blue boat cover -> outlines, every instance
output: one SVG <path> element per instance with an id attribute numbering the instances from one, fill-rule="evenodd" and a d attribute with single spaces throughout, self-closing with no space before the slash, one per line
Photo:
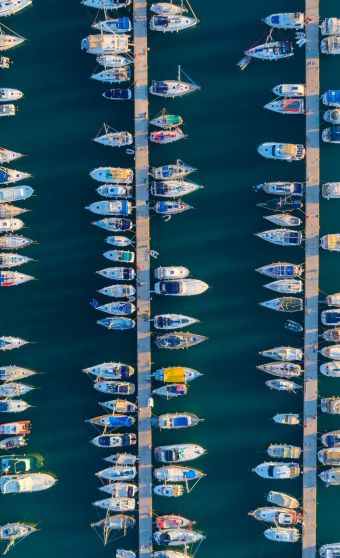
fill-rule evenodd
<path id="1" fill-rule="evenodd" d="M 340 126 L 332 126 L 330 129 L 330 141 L 333 142 L 340 142 Z"/>
<path id="2" fill-rule="evenodd" d="M 8 403 L 4 402 L 0 402 L 0 412 L 6 411 L 8 408 Z"/>
<path id="3" fill-rule="evenodd" d="M 340 90 L 328 90 L 326 93 L 326 98 L 327 102 L 334 103 L 339 103 L 340 105 Z"/>
<path id="4" fill-rule="evenodd" d="M 274 24 L 278 24 L 280 22 L 280 18 L 279 15 L 276 14 L 272 16 L 271 19 L 271 23 Z"/>
<path id="5" fill-rule="evenodd" d="M 328 447 L 331 448 L 339 444 L 340 440 L 340 436 L 336 435 L 329 435 L 327 436 L 326 437 L 326 442 Z"/>
<path id="6" fill-rule="evenodd" d="M 178 294 L 180 291 L 180 283 L 177 281 L 162 281 L 160 287 L 161 285 L 161 292 L 163 292 L 169 294 Z"/>
<path id="7" fill-rule="evenodd" d="M 175 417 L 173 423 L 175 427 L 184 427 L 188 425 L 188 418 L 186 417 Z"/>
<path id="8" fill-rule="evenodd" d="M 8 178 L 8 172 L 6 170 L 0 169 L 0 183 L 6 183 Z"/>
<path id="9" fill-rule="evenodd" d="M 326 313 L 325 316 L 326 320 L 325 318 L 326 324 L 334 325 L 332 324 L 340 324 L 340 311 L 338 311 L 334 310 L 334 311 Z"/>
<path id="10" fill-rule="evenodd" d="M 196 478 L 196 474 L 194 470 L 192 469 L 189 470 L 184 472 L 184 478 L 190 480 L 194 479 Z"/>
<path id="11" fill-rule="evenodd" d="M 167 93 L 168 89 L 168 87 L 166 83 L 162 81 L 153 81 L 152 84 L 152 86 L 156 94 L 157 93 L 163 94 Z"/>
<path id="12" fill-rule="evenodd" d="M 156 24 L 156 25 L 163 26 L 168 26 L 169 22 L 169 18 L 164 16 L 155 16 L 154 20 Z"/>
<path id="13" fill-rule="evenodd" d="M 128 100 L 130 97 L 130 90 L 128 89 L 111 89 L 104 92 L 104 97 L 110 99 L 115 99 Z"/>
<path id="14" fill-rule="evenodd" d="M 109 416 L 108 426 L 112 428 L 115 427 L 119 427 L 121 426 L 128 427 L 132 425 L 132 421 L 131 417 L 130 417 L 129 417 Z"/>

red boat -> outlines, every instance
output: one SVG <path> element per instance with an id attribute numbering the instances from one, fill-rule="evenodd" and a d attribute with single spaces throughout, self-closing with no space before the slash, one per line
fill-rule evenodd
<path id="1" fill-rule="evenodd" d="M 186 137 L 182 130 L 179 128 L 177 128 L 173 130 L 167 130 L 155 131 L 150 133 L 150 141 L 154 143 L 162 144 L 166 144 L 171 143 L 177 141 Z"/>
<path id="2" fill-rule="evenodd" d="M 20 421 L 8 423 L 0 424 L 0 435 L 18 435 L 29 434 L 30 432 L 31 421 L 27 420 L 25 421 Z"/>
<path id="3" fill-rule="evenodd" d="M 180 515 L 170 514 L 172 515 L 165 515 L 156 517 L 156 525 L 158 529 L 172 529 L 185 528 L 189 529 L 196 523 Z"/>
<path id="4" fill-rule="evenodd" d="M 264 108 L 280 113 L 285 114 L 304 114 L 304 99 L 290 98 L 275 100 L 265 105 Z"/>

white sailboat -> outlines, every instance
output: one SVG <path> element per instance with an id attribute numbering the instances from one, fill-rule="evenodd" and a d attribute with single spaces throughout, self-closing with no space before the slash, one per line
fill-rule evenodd
<path id="1" fill-rule="evenodd" d="M 16 14 L 17 13 L 32 4 L 32 0 L 1 0 L 0 3 L 0 17 L 5 17 Z"/>
<path id="2" fill-rule="evenodd" d="M 196 91 L 200 89 L 200 87 L 190 80 L 189 82 L 182 81 L 181 76 L 181 66 L 178 66 L 178 76 L 177 80 L 170 80 L 158 81 L 154 80 L 150 88 L 150 93 L 156 96 L 160 96 L 166 98 L 173 98 L 177 97 Z"/>

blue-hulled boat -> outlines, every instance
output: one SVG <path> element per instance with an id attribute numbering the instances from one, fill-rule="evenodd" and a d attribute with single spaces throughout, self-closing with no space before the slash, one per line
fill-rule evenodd
<path id="1" fill-rule="evenodd" d="M 108 32 L 110 31 L 116 33 L 126 33 L 132 31 L 132 25 L 128 17 L 122 17 L 120 18 L 103 20 L 93 24 L 92 28 L 99 30 L 103 32 Z"/>
<path id="2" fill-rule="evenodd" d="M 327 90 L 322 96 L 322 102 L 327 106 L 340 107 L 340 90 Z"/>
<path id="3" fill-rule="evenodd" d="M 340 430 L 335 430 L 322 435 L 321 440 L 322 444 L 326 447 L 331 448 L 340 446 Z"/>
<path id="4" fill-rule="evenodd" d="M 336 143 L 336 144 L 340 143 L 340 126 L 331 126 L 333 127 L 325 128 L 322 133 L 322 138 L 324 142 L 329 143 Z"/>
<path id="5" fill-rule="evenodd" d="M 135 422 L 134 417 L 118 414 L 114 415 L 104 415 L 85 421 L 97 426 L 102 426 L 106 428 L 127 427 L 132 426 Z"/>
<path id="6" fill-rule="evenodd" d="M 99 320 L 97 320 L 97 324 L 105 327 L 110 330 L 122 330 L 133 329 L 135 326 L 135 320 L 131 319 L 132 318 L 120 317 L 106 317 L 106 318 Z"/>
<path id="7" fill-rule="evenodd" d="M 132 98 L 132 92 L 130 89 L 126 89 L 114 88 L 106 91 L 102 94 L 103 97 L 110 100 L 116 100 L 120 101 L 129 100 Z"/>

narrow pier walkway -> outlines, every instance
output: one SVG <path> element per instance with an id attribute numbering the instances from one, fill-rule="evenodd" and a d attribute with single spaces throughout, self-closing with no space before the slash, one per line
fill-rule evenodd
<path id="1" fill-rule="evenodd" d="M 151 393 L 151 385 L 149 377 L 151 373 L 150 319 L 150 223 L 148 201 L 148 182 L 149 160 L 148 137 L 148 89 L 147 4 L 146 0 L 133 0 L 134 40 L 134 112 L 135 134 L 135 173 L 136 195 L 136 251 L 137 273 L 137 359 L 138 403 L 138 439 L 139 473 L 138 479 L 139 491 L 139 556 L 145 558 L 151 558 L 152 550 L 152 457 L 151 408 L 149 404 Z"/>
<path id="2" fill-rule="evenodd" d="M 317 421 L 318 387 L 318 308 L 319 282 L 319 193 L 320 171 L 320 153 L 319 138 L 320 134 L 319 107 L 320 88 L 319 67 L 319 0 L 305 0 L 305 16 L 311 20 L 306 26 L 306 178 L 306 214 L 305 237 L 305 308 L 304 363 L 305 372 L 304 393 L 303 465 L 303 511 L 304 519 L 302 539 L 302 558 L 316 558 L 316 526 L 317 522 L 316 513 L 317 487 Z"/>

